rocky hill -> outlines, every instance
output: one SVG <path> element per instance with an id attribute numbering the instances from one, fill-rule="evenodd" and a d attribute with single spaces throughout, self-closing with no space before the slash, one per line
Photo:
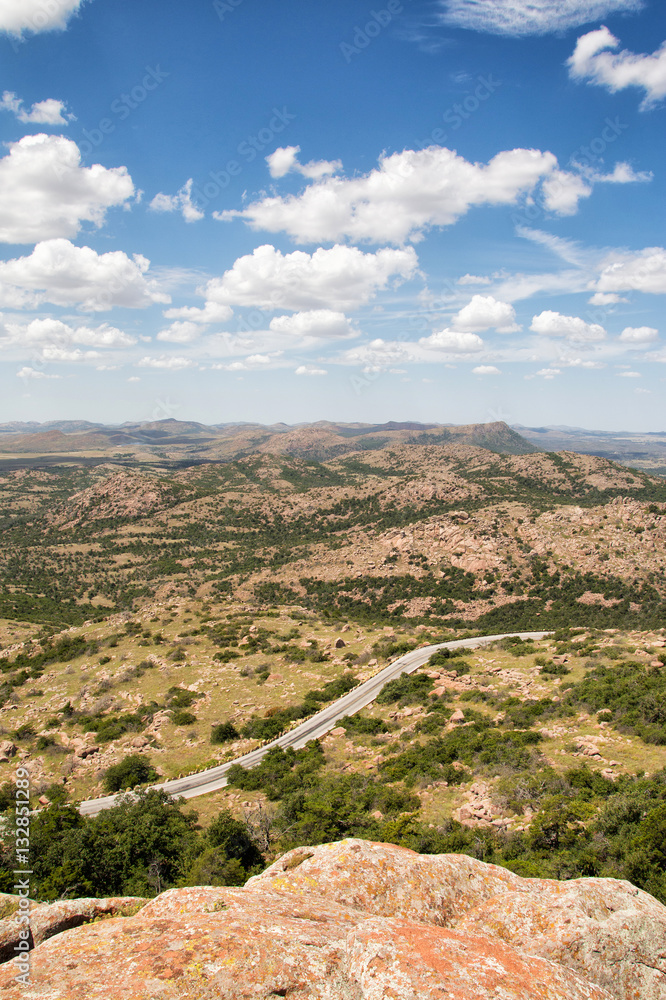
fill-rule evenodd
<path id="1" fill-rule="evenodd" d="M 664 481 L 593 456 L 554 454 L 500 455 L 481 447 L 453 442 L 445 444 L 399 444 L 373 451 L 357 451 L 323 462 L 280 454 L 254 454 L 232 461 L 167 471 L 148 466 L 121 468 L 106 463 L 90 469 L 73 466 L 18 470 L 0 475 L 0 616 L 76 624 L 95 617 L 99 606 L 127 610 L 186 581 L 188 593 L 204 598 L 232 592 L 243 600 L 285 603 L 361 618 L 372 608 L 375 621 L 426 620 L 453 626 L 472 621 L 493 629 L 530 627 L 535 614 L 554 624 L 593 624 L 575 603 L 582 598 L 597 609 L 595 624 L 656 627 L 659 601 L 666 597 L 664 547 L 666 492 Z M 604 613 L 608 601 L 619 602 L 614 616 Z"/>
<path id="2" fill-rule="evenodd" d="M 502 422 L 456 426 L 402 422 L 389 422 L 377 425 L 332 423 L 327 421 L 293 426 L 281 424 L 269 426 L 245 424 L 211 426 L 171 419 L 136 424 L 127 423 L 117 427 L 63 421 L 42 425 L 0 424 L 0 454 L 40 456 L 56 454 L 78 456 L 82 453 L 146 461 L 227 461 L 254 453 L 289 455 L 300 458 L 323 461 L 358 450 L 377 450 L 393 444 L 442 444 L 459 443 L 479 446 L 501 454 L 528 454 L 539 449 Z"/>
<path id="3" fill-rule="evenodd" d="M 662 1000 L 666 993 L 666 907 L 625 881 L 589 878 L 560 882 L 521 878 L 507 870 L 457 854 L 427 856 L 390 845 L 354 839 L 291 851 L 241 888 L 190 888 L 169 890 L 136 910 L 140 900 L 78 901 L 38 907 L 32 913 L 38 945 L 30 954 L 29 982 L 17 982 L 14 962 L 0 969 L 0 987 L 6 1000 L 176 1000 L 196 1000 L 289 997 L 293 1000 L 434 1000 L 629 1000 Z M 11 918 L 0 923 L 0 936 L 9 943 L 16 925 Z"/>
<path id="4" fill-rule="evenodd" d="M 429 435 L 427 442 L 396 439 L 386 447 L 357 447 L 369 428 L 343 428 L 355 450 L 322 461 L 264 450 L 226 461 L 67 464 L 0 473 L 0 889 L 11 891 L 15 864 L 10 833 L 17 763 L 29 770 L 31 782 L 34 890 L 39 898 L 148 896 L 168 886 L 237 885 L 292 848 L 353 837 L 392 843 L 433 855 L 457 852 L 505 867 L 525 878 L 624 877 L 666 903 L 666 713 L 666 582 L 666 486 L 662 480 L 598 457 L 569 453 L 504 454 L 444 436 L 444 429 L 389 425 L 371 434 Z M 378 694 L 374 703 L 297 752 L 276 752 L 251 771 L 231 767 L 228 786 L 195 800 L 198 814 L 153 792 L 95 817 L 80 816 L 79 801 L 231 762 L 318 712 L 408 650 L 469 635 L 553 630 L 535 642 L 503 641 L 460 657 L 439 656 Z M 322 446 L 341 430 L 319 425 L 298 446 Z M 224 428 L 229 440 L 260 432 L 260 428 Z M 170 433 L 155 425 L 142 428 L 146 440 Z M 231 842 L 239 832 L 250 842 L 247 852 Z M 289 442 L 292 429 L 282 427 L 273 438 Z M 201 428 L 190 424 L 177 432 L 197 437 Z M 158 840 L 172 826 L 179 836 Z M 132 845 L 111 853 L 108 843 Z"/>

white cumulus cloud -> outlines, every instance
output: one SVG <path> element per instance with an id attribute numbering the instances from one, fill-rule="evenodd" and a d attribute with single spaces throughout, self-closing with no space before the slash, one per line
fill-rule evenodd
<path id="1" fill-rule="evenodd" d="M 486 285 L 491 283 L 491 278 L 487 276 L 476 276 L 468 273 L 458 279 L 457 283 L 460 285 Z"/>
<path id="2" fill-rule="evenodd" d="M 32 243 L 51 238 L 76 236 L 83 222 L 90 222 L 98 227 L 103 224 L 107 211 L 114 206 L 125 206 L 135 193 L 133 182 L 125 167 L 106 168 L 98 164 L 86 168 L 81 166 L 79 149 L 75 142 L 62 136 L 51 136 L 41 133 L 24 137 L 9 146 L 10 153 L 0 160 L 0 241 L 8 243 Z"/>
<path id="3" fill-rule="evenodd" d="M 574 342 L 597 342 L 606 339 L 606 330 L 598 324 L 584 322 L 583 318 L 564 315 L 554 311 L 547 310 L 533 317 L 530 329 L 534 332 L 544 336 L 561 337 Z"/>
<path id="4" fill-rule="evenodd" d="M 180 211 L 184 220 L 189 223 L 201 220 L 204 216 L 204 212 L 197 208 L 191 198 L 193 182 L 191 177 L 176 194 L 172 196 L 159 192 L 152 200 L 149 206 L 152 211 L 163 213 L 170 213 L 176 211 Z"/>
<path id="5" fill-rule="evenodd" d="M 449 329 L 445 329 L 420 339 L 418 344 L 429 350 L 435 350 L 457 354 L 474 353 L 484 348 L 484 342 L 477 334 Z"/>
<path id="6" fill-rule="evenodd" d="M 563 216 L 575 214 L 578 209 L 579 201 L 590 196 L 594 188 L 579 175 L 560 170 L 556 170 L 544 181 L 543 186 L 544 203 L 547 209 Z"/>
<path id="7" fill-rule="evenodd" d="M 277 333 L 298 337 L 311 337 L 333 339 L 354 336 L 356 332 L 343 312 L 325 309 L 301 311 L 288 316 L 282 316 L 273 318 L 270 323 L 270 330 Z"/>
<path id="8" fill-rule="evenodd" d="M 196 367 L 196 361 L 183 357 L 163 355 L 159 357 L 154 357 L 146 356 L 137 363 L 139 367 L 169 370 L 177 371 L 189 368 Z"/>
<path id="9" fill-rule="evenodd" d="M 198 339 L 202 331 L 201 325 L 191 321 L 175 321 L 167 328 L 158 332 L 156 339 L 163 342 L 182 343 L 190 343 Z"/>
<path id="10" fill-rule="evenodd" d="M 146 277 L 150 262 L 139 254 L 130 259 L 122 250 L 99 254 L 89 247 L 77 247 L 64 238 L 39 242 L 29 256 L 0 262 L 0 304 L 12 308 L 33 308 L 44 301 L 62 306 L 76 306 L 85 311 L 104 311 L 116 306 L 131 308 L 144 308 L 155 302 L 169 302 L 169 297 L 160 292 L 155 283 Z"/>
<path id="11" fill-rule="evenodd" d="M 233 314 L 233 310 L 228 306 L 209 301 L 202 308 L 196 307 L 184 307 L 172 308 L 164 312 L 165 319 L 184 320 L 204 325 L 215 323 L 225 322 L 231 318 Z"/>
<path id="12" fill-rule="evenodd" d="M 16 36 L 20 36 L 25 32 L 36 33 L 47 31 L 64 29 L 70 19 L 80 8 L 86 0 L 3 0 L 0 4 L 0 31 Z"/>
<path id="13" fill-rule="evenodd" d="M 63 101 L 50 98 L 33 104 L 29 110 L 24 110 L 23 101 L 13 92 L 5 90 L 0 101 L 0 110 L 5 110 L 13 113 L 18 120 L 24 124 L 67 125 L 75 116 L 66 112 L 66 106 Z"/>
<path id="14" fill-rule="evenodd" d="M 635 252 L 615 253 L 604 263 L 598 280 L 593 286 L 598 292 L 614 293 L 634 290 L 654 294 L 666 294 L 666 249 L 659 247 L 651 247 Z"/>
<path id="15" fill-rule="evenodd" d="M 49 362 L 72 363 L 79 363 L 88 360 L 99 358 L 99 352 L 90 350 L 88 351 L 83 351 L 78 348 L 68 348 L 47 344 L 41 349 L 41 356 L 43 360 Z"/>
<path id="16" fill-rule="evenodd" d="M 251 254 L 237 259 L 232 268 L 219 278 L 212 279 L 204 289 L 205 298 L 214 304 L 252 306 L 264 309 L 314 310 L 322 308 L 344 311 L 358 307 L 374 297 L 378 291 L 387 287 L 389 282 L 406 280 L 415 273 L 418 261 L 413 248 L 401 249 L 384 248 L 374 253 L 363 253 L 359 248 L 337 245 L 329 249 L 318 248 L 312 255 L 302 251 L 284 254 L 271 245 L 257 247 Z"/>
<path id="17" fill-rule="evenodd" d="M 301 150 L 300 146 L 279 147 L 265 159 L 268 165 L 271 177 L 278 179 L 291 172 L 296 172 L 309 179 L 318 179 L 338 172 L 342 167 L 341 161 L 311 161 L 306 164 L 301 164 L 298 159 L 298 154 Z"/>
<path id="18" fill-rule="evenodd" d="M 636 54 L 626 50 L 616 51 L 620 42 L 605 26 L 579 38 L 573 54 L 567 62 L 570 76 L 577 80 L 585 80 L 591 84 L 602 86 L 613 93 L 628 87 L 638 87 L 646 92 L 641 107 L 645 109 L 666 96 L 666 42 L 652 54 Z"/>
<path id="19" fill-rule="evenodd" d="M 628 301 L 615 293 L 596 292 L 588 301 L 590 305 L 603 306 L 612 305 Z"/>
<path id="20" fill-rule="evenodd" d="M 117 328 L 104 324 L 98 327 L 74 326 L 54 318 L 34 319 L 29 324 L 7 323 L 0 338 L 0 350 L 9 350 L 15 355 L 28 351 L 30 355 L 39 357 L 42 361 L 59 363 L 82 362 L 100 357 L 100 350 L 119 349 L 130 347 L 136 343 L 135 339 Z M 82 347 L 93 349 L 82 350 Z"/>
<path id="21" fill-rule="evenodd" d="M 295 369 L 295 374 L 299 376 L 323 376 L 327 374 L 327 370 L 309 365 L 302 365 Z"/>
<path id="22" fill-rule="evenodd" d="M 472 372 L 477 375 L 481 375 L 483 376 L 488 375 L 501 374 L 500 370 L 496 367 L 491 365 L 481 365 L 472 369 Z"/>
<path id="23" fill-rule="evenodd" d="M 588 198 L 592 193 L 595 184 L 604 183 L 621 184 L 650 182 L 654 176 L 649 172 L 637 172 L 627 162 L 618 162 L 610 173 L 601 173 L 583 165 L 577 166 L 581 173 L 573 173 L 560 170 L 554 171 L 543 183 L 542 189 L 544 206 L 547 210 L 563 216 L 576 214 L 581 199 Z"/>
<path id="24" fill-rule="evenodd" d="M 646 344 L 653 343 L 659 339 L 659 331 L 655 328 L 644 326 L 640 327 L 627 327 L 620 333 L 619 340 L 622 342 L 631 345 L 641 346 Z"/>
<path id="25" fill-rule="evenodd" d="M 520 329 L 516 322 L 515 310 L 510 304 L 497 300 L 491 295 L 486 296 L 477 294 L 454 317 L 452 323 L 455 329 L 473 332 L 479 332 L 494 328 L 503 333 L 514 332 Z"/>
<path id="26" fill-rule="evenodd" d="M 27 366 L 23 366 L 16 374 L 17 377 L 27 380 L 56 379 L 62 378 L 61 376 L 54 374 L 48 374 L 40 370 Z"/>
<path id="27" fill-rule="evenodd" d="M 486 33 L 519 37 L 533 35 L 543 35 L 581 26 L 614 13 L 637 11 L 643 7 L 643 0 L 440 0 L 443 10 L 442 19 L 445 24 Z"/>
<path id="28" fill-rule="evenodd" d="M 407 240 L 418 241 L 429 227 L 450 225 L 477 205 L 515 205 L 524 197 L 533 193 L 540 183 L 557 169 L 557 158 L 551 153 L 533 149 L 516 149 L 499 152 L 486 164 L 469 162 L 452 150 L 437 145 L 420 150 L 408 150 L 381 157 L 377 168 L 362 176 L 350 178 L 328 176 L 309 185 L 302 193 L 285 197 L 269 196 L 253 203 L 243 210 L 214 213 L 215 218 L 225 221 L 241 217 L 254 229 L 272 232 L 284 232 L 303 243 L 350 240 L 403 244 Z"/>

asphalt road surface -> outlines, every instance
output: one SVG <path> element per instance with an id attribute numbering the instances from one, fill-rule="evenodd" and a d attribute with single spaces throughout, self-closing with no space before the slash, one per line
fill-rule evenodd
<path id="1" fill-rule="evenodd" d="M 450 641 L 418 648 L 396 659 L 377 674 L 319 712 L 274 740 L 234 760 L 207 770 L 152 786 L 164 790 L 174 797 L 183 797 L 187 799 L 216 791 L 226 786 L 228 769 L 235 763 L 248 768 L 258 765 L 270 748 L 277 747 L 299 749 L 312 740 L 322 737 L 336 726 L 337 722 L 344 717 L 353 715 L 374 701 L 385 684 L 403 673 L 411 673 L 426 663 L 432 654 L 440 649 L 476 648 L 512 636 L 517 636 L 523 639 L 543 639 L 549 632 L 523 632 L 479 637 Z M 81 802 L 79 810 L 82 814 L 92 816 L 116 804 L 118 796 L 113 795 Z"/>

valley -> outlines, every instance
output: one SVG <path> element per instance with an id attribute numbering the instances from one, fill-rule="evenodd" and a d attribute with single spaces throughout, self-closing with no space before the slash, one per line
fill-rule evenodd
<path id="1" fill-rule="evenodd" d="M 144 809 L 197 810 L 186 845 L 159 879 L 168 883 L 241 878 L 231 847 L 209 846 L 220 816 L 241 825 L 266 862 L 295 846 L 354 836 L 391 842 L 428 852 L 460 851 L 544 878 L 607 873 L 628 878 L 666 899 L 663 866 L 649 845 L 638 850 L 634 815 L 660 809 L 666 795 L 666 719 L 663 708 L 666 637 L 666 485 L 663 480 L 592 455 L 521 451 L 512 432 L 505 453 L 462 442 L 404 443 L 319 460 L 265 452 L 183 467 L 66 464 L 3 471 L 0 498 L 0 646 L 0 804 L 8 808 L 16 765 L 29 767 L 37 827 L 55 813 L 72 817 L 54 838 L 72 865 L 45 861 L 37 877 L 42 895 L 55 899 L 73 879 L 95 892 L 148 891 L 150 861 L 98 885 L 94 869 L 74 860 L 81 838 Z M 548 634 L 533 641 L 508 638 L 477 649 L 434 652 L 416 671 L 391 682 L 361 711 L 338 720 L 327 734 L 297 750 L 274 748 L 249 772 L 233 761 L 288 732 L 414 649 L 478 636 L 533 630 Z M 76 804 L 115 792 L 194 774 L 229 763 L 228 785 L 180 806 L 159 806 L 150 797 L 82 818 Z M 618 828 L 610 818 L 633 802 L 627 818 Z M 501 450 L 500 428 L 492 426 L 492 445 Z"/>

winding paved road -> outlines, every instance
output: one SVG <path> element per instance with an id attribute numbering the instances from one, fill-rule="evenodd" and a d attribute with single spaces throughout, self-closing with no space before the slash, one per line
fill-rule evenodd
<path id="1" fill-rule="evenodd" d="M 210 769 L 181 778 L 170 780 L 152 787 L 163 789 L 175 797 L 191 798 L 219 790 L 227 785 L 227 773 L 232 764 L 240 764 L 247 768 L 258 765 L 270 748 L 277 747 L 299 749 L 312 740 L 322 737 L 332 729 L 340 719 L 356 713 L 374 701 L 385 684 L 403 673 L 411 673 L 426 663 L 432 654 L 440 649 L 476 648 L 511 636 L 539 640 L 551 633 L 545 632 L 522 632 L 455 640 L 418 648 L 396 659 L 377 674 L 319 712 L 274 740 L 238 758 Z M 118 796 L 114 795 L 81 802 L 79 810 L 82 814 L 92 816 L 116 804 Z"/>

